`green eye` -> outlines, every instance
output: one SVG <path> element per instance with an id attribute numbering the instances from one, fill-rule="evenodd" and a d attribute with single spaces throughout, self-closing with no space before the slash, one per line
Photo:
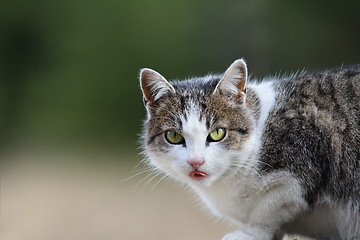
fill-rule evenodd
<path id="1" fill-rule="evenodd" d="M 208 141 L 211 142 L 216 142 L 220 141 L 224 138 L 226 134 L 226 130 L 222 128 L 218 128 L 214 130 L 215 131 L 210 132 L 207 138 Z"/>
<path id="2" fill-rule="evenodd" d="M 174 144 L 181 144 L 185 143 L 185 141 L 184 137 L 180 134 L 174 131 L 173 131 L 170 130 L 165 132 L 165 138 L 169 143 Z"/>

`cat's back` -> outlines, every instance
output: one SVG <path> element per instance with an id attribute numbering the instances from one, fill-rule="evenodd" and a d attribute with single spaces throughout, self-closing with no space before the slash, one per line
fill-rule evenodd
<path id="1" fill-rule="evenodd" d="M 359 134 L 360 112 L 360 64 L 352 67 L 300 75 L 292 79 L 281 81 L 277 84 L 277 105 L 274 112 L 274 117 L 287 119 L 290 126 L 301 127 L 299 130 L 312 126 L 319 129 L 323 134 L 338 134 L 349 137 L 353 137 Z M 348 140 L 349 143 L 359 143 L 359 139 Z"/>
<path id="2" fill-rule="evenodd" d="M 263 167 L 264 172 L 280 169 L 288 169 L 301 180 L 307 190 L 306 197 L 309 202 L 316 201 L 320 192 L 335 198 L 360 201 L 360 132 L 359 128 L 360 122 L 360 64 L 352 67 L 328 71 L 300 75 L 291 79 L 280 81 L 275 84 L 276 98 L 276 103 L 268 118 L 263 137 L 263 161 L 269 165 Z"/>
<path id="3" fill-rule="evenodd" d="M 320 72 L 306 74 L 306 73 L 300 75 L 277 83 L 278 93 L 277 97 L 279 101 L 285 101 L 287 106 L 290 107 L 296 108 L 300 106 L 304 108 L 304 110 L 311 110 L 305 108 L 317 108 L 321 110 L 334 111 L 338 110 L 342 111 L 346 108 L 354 108 L 359 111 L 360 85 L 360 64 L 350 67 L 342 68 Z"/>

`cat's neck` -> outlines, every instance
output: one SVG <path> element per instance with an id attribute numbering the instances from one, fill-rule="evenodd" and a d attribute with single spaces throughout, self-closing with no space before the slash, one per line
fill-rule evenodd
<path id="1" fill-rule="evenodd" d="M 258 101 L 255 115 L 256 123 L 256 130 L 259 135 L 262 135 L 265 125 L 271 110 L 275 104 L 275 100 L 276 94 L 274 88 L 274 84 L 276 80 L 268 80 L 258 83 L 251 83 L 248 88 L 254 93 L 254 97 Z"/>

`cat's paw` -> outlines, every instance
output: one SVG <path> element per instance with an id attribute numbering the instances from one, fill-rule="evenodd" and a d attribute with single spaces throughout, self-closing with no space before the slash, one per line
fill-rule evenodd
<path id="1" fill-rule="evenodd" d="M 252 236 L 243 232 L 244 231 L 237 231 L 230 233 L 226 235 L 221 239 L 223 240 L 254 240 L 256 239 Z"/>

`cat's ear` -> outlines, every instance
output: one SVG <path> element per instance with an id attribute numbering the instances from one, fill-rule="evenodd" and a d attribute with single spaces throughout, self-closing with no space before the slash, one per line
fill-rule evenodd
<path id="1" fill-rule="evenodd" d="M 160 98 L 165 94 L 169 92 L 175 93 L 175 89 L 174 88 L 162 75 L 151 69 L 145 68 L 140 70 L 140 86 L 143 94 L 145 106 L 150 105 L 151 107 L 154 103 L 156 101 Z"/>
<path id="2" fill-rule="evenodd" d="M 226 71 L 221 79 L 218 83 L 214 91 L 214 93 L 218 93 L 228 95 L 230 96 L 234 96 L 237 103 L 245 103 L 246 91 L 247 71 L 247 67 L 245 62 L 243 59 L 239 59 L 234 61 Z"/>

